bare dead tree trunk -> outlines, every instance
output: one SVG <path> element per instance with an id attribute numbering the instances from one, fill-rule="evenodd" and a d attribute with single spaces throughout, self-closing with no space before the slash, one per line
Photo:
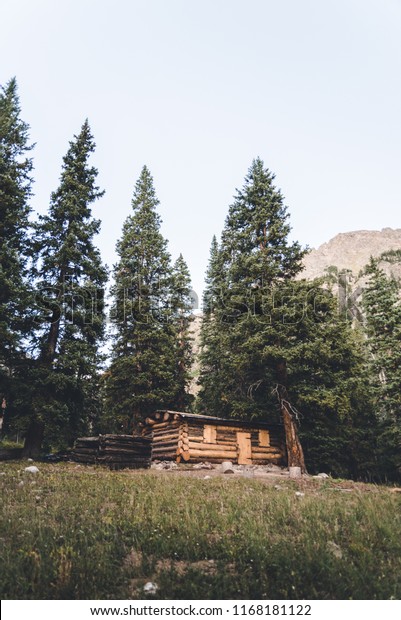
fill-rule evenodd
<path id="1" fill-rule="evenodd" d="M 278 383 L 274 391 L 278 399 L 284 427 L 285 432 L 288 463 L 288 467 L 300 467 L 302 473 L 306 473 L 306 468 L 303 450 L 299 439 L 297 427 L 297 413 L 295 409 L 291 404 L 288 397 L 286 388 L 283 383 Z M 286 365 L 284 361 L 278 365 L 277 374 L 279 379 L 286 380 Z"/>
<path id="2" fill-rule="evenodd" d="M 296 423 L 289 402 L 284 399 L 280 399 L 280 407 L 285 431 L 288 462 L 288 467 L 300 467 L 302 473 L 306 473 L 306 469 L 303 450 L 299 438 Z"/>

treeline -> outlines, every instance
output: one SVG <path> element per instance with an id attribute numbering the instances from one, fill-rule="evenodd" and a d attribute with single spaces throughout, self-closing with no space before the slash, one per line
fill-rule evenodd
<path id="1" fill-rule="evenodd" d="M 189 331 L 192 305 L 189 271 L 181 255 L 173 264 L 167 249 L 167 242 L 160 233 L 160 219 L 156 210 L 158 203 L 149 169 L 144 167 L 134 189 L 131 213 L 125 221 L 121 237 L 117 244 L 118 261 L 113 270 L 112 299 L 112 334 L 107 334 L 105 290 L 109 275 L 94 241 L 101 222 L 93 217 L 92 208 L 103 192 L 97 185 L 98 171 L 89 163 L 95 146 L 87 120 L 70 143 L 63 161 L 59 185 L 51 195 L 48 212 L 31 223 L 29 206 L 32 192 L 32 163 L 27 124 L 21 120 L 16 81 L 12 79 L 2 90 L 0 96 L 0 202 L 1 216 L 0 327 L 1 333 L 0 366 L 0 395 L 3 403 L 4 431 L 25 436 L 24 454 L 32 456 L 43 450 L 60 449 L 71 445 L 77 436 L 102 431 L 128 431 L 139 418 L 160 407 L 187 409 L 192 401 L 187 389 L 192 362 L 192 351 Z M 109 360 L 104 353 L 106 343 L 111 349 Z"/>
<path id="2" fill-rule="evenodd" d="M 290 239 L 289 216 L 272 174 L 259 158 L 253 161 L 243 186 L 234 196 L 220 240 L 213 239 L 203 302 L 199 388 L 196 402 L 188 391 L 193 365 L 191 333 L 192 309 L 190 274 L 182 256 L 173 264 L 161 232 L 157 198 L 150 172 L 144 167 L 134 189 L 131 214 L 127 217 L 117 247 L 118 260 L 112 274 L 110 315 L 112 319 L 111 335 L 107 335 L 105 289 L 109 276 L 94 241 L 101 223 L 92 216 L 92 207 L 104 193 L 97 185 L 97 171 L 89 162 L 95 146 L 87 120 L 71 142 L 63 161 L 59 185 L 51 195 L 47 214 L 31 222 L 30 207 L 33 168 L 27 124 L 21 120 L 16 82 L 12 79 L 0 92 L 0 223 L 1 229 L 0 314 L 0 394 L 6 414 L 4 432 L 24 435 L 26 455 L 70 446 L 76 437 L 87 433 L 129 431 L 136 422 L 158 407 L 194 411 L 217 416 L 279 421 L 278 396 L 287 398 L 298 423 L 309 471 L 324 470 L 336 475 L 375 479 L 396 479 L 400 473 L 400 357 L 401 323 L 398 281 L 387 278 L 373 258 L 366 271 L 369 281 L 363 299 L 363 324 L 351 320 L 347 308 L 342 306 L 329 277 L 311 282 L 302 279 L 302 260 L 307 250 Z M 107 339 L 112 353 L 107 358 L 104 352 Z"/>

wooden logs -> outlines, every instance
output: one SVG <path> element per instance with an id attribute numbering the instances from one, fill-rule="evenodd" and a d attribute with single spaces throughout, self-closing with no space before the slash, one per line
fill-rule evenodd
<path id="1" fill-rule="evenodd" d="M 152 448 L 152 439 L 143 437 L 134 437 L 131 435 L 115 435 L 109 434 L 96 437 L 86 438 L 80 438 L 76 440 L 73 455 L 73 459 L 78 462 L 85 463 L 90 463 L 107 464 L 111 469 L 132 468 L 150 468 Z"/>
<path id="2" fill-rule="evenodd" d="M 82 463 L 92 464 L 96 463 L 98 453 L 99 445 L 99 437 L 85 437 L 81 438 L 78 438 L 75 443 L 72 454 L 72 459 L 77 462 Z"/>

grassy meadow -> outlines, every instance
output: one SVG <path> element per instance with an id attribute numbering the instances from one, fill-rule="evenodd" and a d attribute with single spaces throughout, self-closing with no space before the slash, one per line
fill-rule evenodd
<path id="1" fill-rule="evenodd" d="M 205 480 L 206 470 L 195 477 L 184 471 L 129 471 L 113 472 L 97 467 L 78 466 L 71 463 L 49 464 L 38 463 L 39 474 L 29 474 L 23 471 L 29 462 L 0 463 L 0 595 L 2 599 L 361 599 L 399 599 L 401 594 L 401 495 L 388 488 L 336 480 L 315 480 L 263 479 L 214 475 Z M 142 586 L 150 581 L 158 585 L 155 593 L 145 594 Z"/>

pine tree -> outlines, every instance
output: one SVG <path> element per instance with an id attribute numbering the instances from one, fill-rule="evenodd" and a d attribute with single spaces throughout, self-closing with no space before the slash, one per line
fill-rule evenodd
<path id="1" fill-rule="evenodd" d="M 401 396 L 400 392 L 401 374 L 401 321 L 400 284 L 393 278 L 387 277 L 383 270 L 379 268 L 377 260 L 372 258 L 366 269 L 369 280 L 368 284 L 363 294 L 363 306 L 366 314 L 365 325 L 367 339 L 366 343 L 369 361 L 368 366 L 374 397 L 374 404 L 380 427 L 378 435 L 381 468 L 382 474 L 391 479 L 399 479 L 401 472 L 401 460 L 400 456 L 401 440 Z M 397 256 L 390 257 L 399 260 Z"/>
<path id="2" fill-rule="evenodd" d="M 348 456 L 350 441 L 356 422 L 353 412 L 358 403 L 358 412 L 367 403 L 358 376 L 360 369 L 360 352 L 350 325 L 338 311 L 336 300 L 330 292 L 321 288 L 321 282 L 310 283 L 294 277 L 302 271 L 302 259 L 305 253 L 296 242 L 290 243 L 288 216 L 281 193 L 272 186 L 274 177 L 257 159 L 252 165 L 242 190 L 238 192 L 229 212 L 218 251 L 214 248 L 208 275 L 210 282 L 206 291 L 207 299 L 213 298 L 213 308 L 206 313 L 202 329 L 202 369 L 200 381 L 199 409 L 205 413 L 249 419 L 256 418 L 278 423 L 285 414 L 282 404 L 289 399 L 293 406 L 292 412 L 301 411 L 301 435 L 305 440 L 306 455 L 311 469 L 324 465 L 331 470 L 356 470 L 357 448 Z M 316 423 L 320 424 L 321 447 L 314 442 L 313 432 Z M 278 399 L 281 405 L 281 412 L 277 405 Z"/>
<path id="3" fill-rule="evenodd" d="M 366 328 L 368 339 L 368 344 L 371 355 L 371 363 L 374 376 L 378 404 L 382 417 L 396 419 L 401 427 L 401 396 L 400 392 L 401 370 L 401 310 L 399 286 L 395 279 L 387 277 L 373 257 L 366 271 L 369 276 L 369 282 L 363 294 L 363 303 L 366 313 Z"/>
<path id="4" fill-rule="evenodd" d="M 200 368 L 198 384 L 203 387 L 197 402 L 197 410 L 207 415 L 222 415 L 220 392 L 222 385 L 214 379 L 223 373 L 222 363 L 223 355 L 221 347 L 223 341 L 222 331 L 217 328 L 217 320 L 215 316 L 221 310 L 220 303 L 224 290 L 224 286 L 220 279 L 221 271 L 219 247 L 216 236 L 213 236 L 211 245 L 208 265 L 205 280 L 205 287 L 202 300 L 202 308 L 203 312 L 200 333 L 200 352 L 199 356 Z"/>
<path id="5" fill-rule="evenodd" d="M 190 274 L 186 263 L 181 253 L 173 266 L 171 288 L 171 308 L 172 314 L 171 318 L 176 335 L 175 374 L 176 391 L 172 403 L 172 409 L 179 411 L 187 411 L 191 404 L 194 398 L 188 392 L 193 362 L 192 343 L 192 338 L 190 330 L 193 319 L 192 310 L 191 283 Z"/>
<path id="6" fill-rule="evenodd" d="M 107 428 L 130 430 L 132 425 L 157 408 L 168 406 L 173 400 L 176 393 L 175 372 L 176 335 L 174 324 L 171 319 L 170 292 L 172 273 L 170 256 L 167 250 L 167 243 L 160 231 L 161 220 L 156 210 L 158 203 L 151 174 L 145 165 L 136 184 L 132 201 L 133 214 L 129 216 L 124 223 L 122 236 L 117 245 L 119 260 L 114 269 L 113 299 L 114 341 L 111 365 L 105 377 L 105 393 L 106 411 L 104 423 Z"/>
<path id="7" fill-rule="evenodd" d="M 284 376 L 279 376 L 282 360 L 277 345 L 278 339 L 276 333 L 271 331 L 271 320 L 270 311 L 267 307 L 283 285 L 302 270 L 302 259 L 305 254 L 297 242 L 289 243 L 288 236 L 290 231 L 289 218 L 281 193 L 273 185 L 274 175 L 266 169 L 261 159 L 256 159 L 249 170 L 243 188 L 237 192 L 229 211 L 218 252 L 214 246 L 209 268 L 211 276 L 214 303 L 212 324 L 204 326 L 208 333 L 202 335 L 202 341 L 210 341 L 203 352 L 202 359 L 205 370 L 201 374 L 200 409 L 207 408 L 210 414 L 222 414 L 237 417 L 264 416 L 267 385 L 271 391 L 273 384 L 284 382 Z M 256 341 L 263 342 L 264 357 L 267 357 L 266 347 L 269 342 L 271 351 L 269 364 L 262 360 L 251 360 L 260 350 Z M 254 398 L 257 389 L 262 396 L 261 412 L 255 407 Z M 215 366 L 218 358 L 220 370 Z M 263 329 L 271 332 L 269 336 Z M 216 345 L 218 349 L 217 357 L 215 350 Z"/>
<path id="8" fill-rule="evenodd" d="M 219 297 L 219 282 L 218 278 L 220 273 L 219 268 L 219 246 L 215 235 L 214 235 L 211 242 L 209 261 L 205 279 L 205 287 L 202 300 L 202 310 L 205 317 L 210 317 L 217 300 L 215 299 Z"/>
<path id="9" fill-rule="evenodd" d="M 37 362 L 31 378 L 36 386 L 32 398 L 32 418 L 25 445 L 26 454 L 37 451 L 44 435 L 48 443 L 70 443 L 78 434 L 87 429 L 92 406 L 93 384 L 97 379 L 100 361 L 99 348 L 103 341 L 105 326 L 104 303 L 104 287 L 107 281 L 107 270 L 102 264 L 99 251 L 94 244 L 94 238 L 100 228 L 100 221 L 92 217 L 91 205 L 104 194 L 96 184 L 98 170 L 89 164 L 89 158 L 95 146 L 87 119 L 78 135 L 74 137 L 64 158 L 59 187 L 51 196 L 49 214 L 40 217 L 36 227 L 34 242 L 37 259 L 35 270 L 37 286 L 37 326 L 33 343 L 37 356 Z"/>
<path id="10" fill-rule="evenodd" d="M 7 413 L 12 413 L 15 408 L 15 385 L 19 374 L 23 372 L 26 362 L 23 340 L 29 332 L 29 311 L 31 303 L 31 292 L 28 280 L 27 261 L 30 254 L 28 232 L 32 181 L 31 174 L 33 166 L 28 154 L 32 147 L 29 143 L 29 127 L 20 117 L 20 107 L 16 79 L 11 79 L 6 86 L 0 89 L 0 268 L 0 398 L 7 403 Z"/>

